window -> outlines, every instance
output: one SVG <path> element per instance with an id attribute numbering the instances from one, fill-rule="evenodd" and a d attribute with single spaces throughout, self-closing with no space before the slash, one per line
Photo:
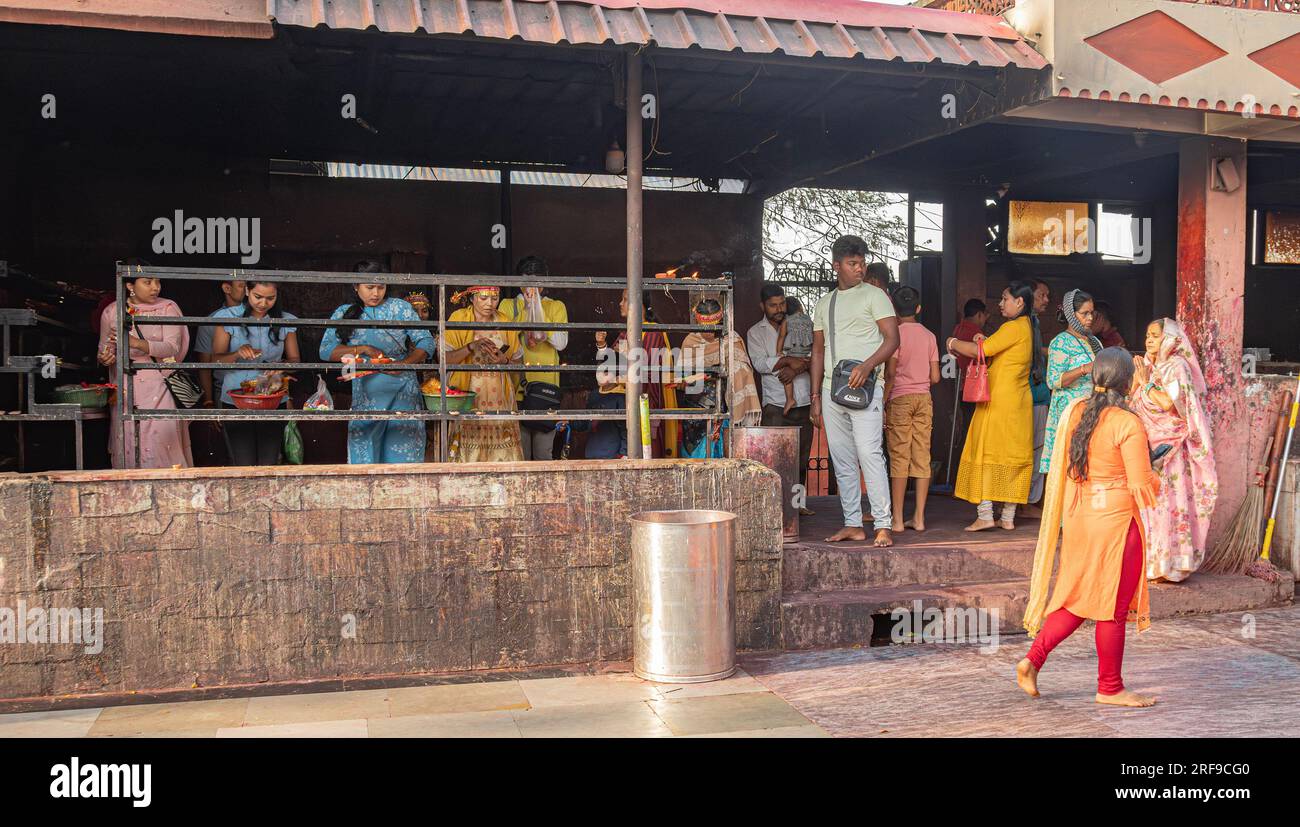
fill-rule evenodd
<path id="1" fill-rule="evenodd" d="M 1008 252 L 1018 254 L 1065 256 L 1075 253 L 1088 253 L 1095 249 L 1088 202 L 1056 202 L 1012 200 L 1009 205 Z"/>
<path id="2" fill-rule="evenodd" d="M 1272 210 L 1263 210 L 1262 214 L 1263 220 L 1263 264 L 1300 265 L 1300 211 Z"/>

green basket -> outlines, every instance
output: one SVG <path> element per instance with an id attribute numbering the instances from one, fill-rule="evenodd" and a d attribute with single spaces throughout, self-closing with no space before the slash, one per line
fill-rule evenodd
<path id="1" fill-rule="evenodd" d="M 476 393 L 468 392 L 463 395 L 446 396 L 447 412 L 468 412 L 473 410 Z M 441 412 L 441 401 L 444 394 L 425 394 L 423 396 L 426 409 L 433 412 Z"/>
<path id="2" fill-rule="evenodd" d="M 108 403 L 109 388 L 83 388 L 78 385 L 65 385 L 54 388 L 52 401 L 56 404 L 78 404 L 85 409 L 100 409 L 106 407 Z"/>

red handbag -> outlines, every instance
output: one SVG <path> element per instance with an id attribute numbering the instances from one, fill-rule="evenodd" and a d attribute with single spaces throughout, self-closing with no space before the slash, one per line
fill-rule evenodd
<path id="1" fill-rule="evenodd" d="M 982 341 L 978 345 L 978 354 L 968 367 L 963 387 L 962 399 L 966 402 L 975 403 L 986 402 L 990 401 L 990 393 L 987 364 Z"/>

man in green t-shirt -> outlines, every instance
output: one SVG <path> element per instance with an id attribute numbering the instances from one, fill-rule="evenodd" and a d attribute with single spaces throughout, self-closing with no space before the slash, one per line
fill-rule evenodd
<path id="1" fill-rule="evenodd" d="M 838 281 L 837 288 L 818 301 L 814 314 L 814 339 L 810 372 L 812 389 L 812 420 L 818 427 L 824 427 L 837 479 L 845 526 L 826 540 L 830 542 L 867 540 L 862 520 L 860 475 L 864 476 L 875 530 L 874 546 L 892 546 L 892 516 L 888 473 L 882 449 L 884 392 L 880 368 L 899 347 L 898 321 L 890 297 L 881 289 L 865 282 L 867 244 L 858 236 L 842 236 L 832 246 L 832 265 Z M 875 387 L 869 407 L 858 410 L 841 406 L 831 399 L 831 374 L 835 363 L 846 359 L 861 360 L 848 381 L 856 389 L 872 383 Z M 836 306 L 831 314 L 831 298 Z"/>

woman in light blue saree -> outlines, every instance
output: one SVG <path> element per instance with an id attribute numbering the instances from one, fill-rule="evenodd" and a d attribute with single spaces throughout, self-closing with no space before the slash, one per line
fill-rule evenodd
<path id="1" fill-rule="evenodd" d="M 427 329 L 377 328 L 328 328 L 319 349 L 321 360 L 339 362 L 356 361 L 358 369 L 364 369 L 364 361 L 382 357 L 404 364 L 423 363 L 434 350 L 435 341 Z M 420 462 L 424 459 L 425 429 L 423 421 L 379 420 L 352 420 L 348 426 L 349 464 Z M 422 410 L 423 404 L 415 371 L 381 371 L 352 379 L 352 410 Z M 355 285 L 358 300 L 338 307 L 331 319 L 420 320 L 414 308 L 405 300 L 387 297 L 387 284 L 363 283 Z M 374 262 L 363 262 L 356 267 L 359 273 L 382 272 L 382 268 Z"/>

